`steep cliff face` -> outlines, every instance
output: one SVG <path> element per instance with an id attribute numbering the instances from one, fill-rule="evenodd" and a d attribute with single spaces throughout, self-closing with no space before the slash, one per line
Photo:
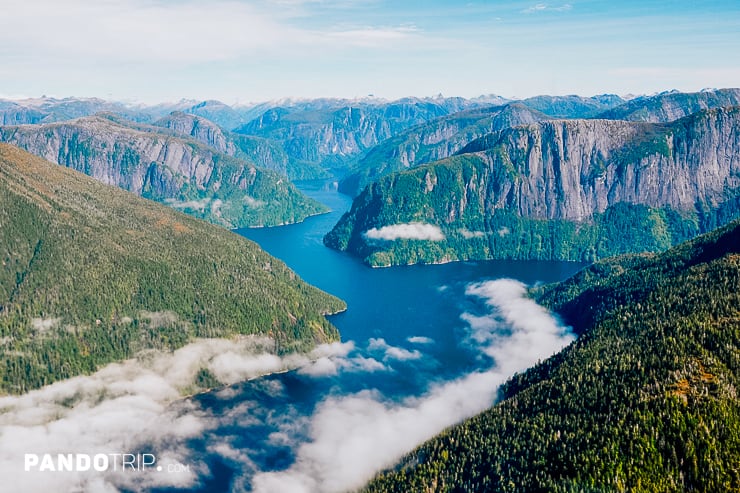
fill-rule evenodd
<path id="1" fill-rule="evenodd" d="M 170 129 L 180 134 L 191 137 L 196 140 L 210 146 L 219 152 L 234 156 L 236 149 L 233 143 L 229 140 L 222 129 L 214 123 L 204 118 L 198 116 L 177 111 L 155 122 L 154 125 Z"/>
<path id="2" fill-rule="evenodd" d="M 56 124 L 0 127 L 0 140 L 13 144 L 52 162 L 78 170 L 104 183 L 114 185 L 142 196 L 166 203 L 191 214 L 228 227 L 239 227 L 281 224 L 299 221 L 310 215 L 323 211 L 324 207 L 301 194 L 287 180 L 269 171 L 257 169 L 249 162 L 220 153 L 194 140 L 176 137 L 166 133 L 157 133 L 157 127 L 127 126 L 112 118 L 94 116 Z"/>
<path id="3" fill-rule="evenodd" d="M 740 211 L 740 108 L 730 108 L 705 111 L 670 124 L 661 124 L 600 120 L 548 121 L 491 134 L 466 146 L 458 156 L 403 173 L 391 175 L 369 186 L 355 201 L 352 208 L 325 238 L 326 245 L 358 254 L 371 264 L 386 265 L 397 263 L 432 262 L 471 258 L 532 258 L 586 260 L 629 251 L 660 250 L 731 219 Z M 382 228 L 417 222 L 440 229 L 441 235 L 426 237 Z"/>
<path id="4" fill-rule="evenodd" d="M 415 167 L 451 156 L 472 141 L 490 133 L 518 125 L 527 124 L 549 119 L 546 115 L 530 109 L 520 103 L 512 103 L 507 105 L 462 111 L 411 128 L 373 147 L 359 160 L 352 173 L 339 181 L 339 190 L 344 193 L 355 196 L 371 182 L 393 172 Z"/>
<path id="5" fill-rule="evenodd" d="M 253 162 L 258 167 L 275 171 L 291 179 L 318 179 L 328 177 L 326 171 L 311 163 L 301 162 L 290 158 L 280 143 L 270 139 L 238 134 L 226 131 L 208 119 L 195 115 L 177 111 L 157 121 L 155 125 L 169 129 L 178 134 L 192 138 L 211 147 L 224 154 Z"/>
<path id="6" fill-rule="evenodd" d="M 723 107 L 740 105 L 740 89 L 719 89 L 692 93 L 683 93 L 675 91 L 667 92 L 656 95 L 636 98 L 602 113 L 597 117 L 602 118 L 635 121 L 660 122 L 669 122 L 684 117 L 702 110 Z"/>

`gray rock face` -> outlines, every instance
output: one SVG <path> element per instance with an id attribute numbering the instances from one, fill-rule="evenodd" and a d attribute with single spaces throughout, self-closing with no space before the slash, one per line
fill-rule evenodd
<path id="1" fill-rule="evenodd" d="M 340 191 L 350 195 L 358 195 L 368 183 L 392 172 L 411 168 L 451 156 L 472 141 L 492 132 L 519 125 L 527 124 L 549 119 L 546 115 L 530 109 L 520 103 L 512 103 L 508 105 L 468 110 L 436 119 L 409 129 L 379 144 L 371 149 L 359 160 L 352 173 L 341 180 L 339 184 Z"/>
<path id="2" fill-rule="evenodd" d="M 606 120 L 550 120 L 503 130 L 473 141 L 454 156 L 402 173 L 394 173 L 368 185 L 324 240 L 327 246 L 356 253 L 372 265 L 436 262 L 474 258 L 524 258 L 585 260 L 632 251 L 659 250 L 724 223 L 740 215 L 740 107 L 707 110 L 668 124 Z M 365 232 L 406 223 L 425 223 L 439 228 L 445 239 L 432 242 L 376 241 L 368 239 Z"/>
<path id="3" fill-rule="evenodd" d="M 290 158 L 298 161 L 317 164 L 326 168 L 342 168 L 368 149 L 410 127 L 465 108 L 482 104 L 457 98 L 445 99 L 416 99 L 411 98 L 390 102 L 373 101 L 345 102 L 339 100 L 328 106 L 283 107 L 271 108 L 249 123 L 236 129 L 236 133 L 270 139 L 281 143 Z"/>
<path id="4" fill-rule="evenodd" d="M 194 140 L 175 136 L 170 133 L 158 133 L 161 128 L 143 125 L 125 125 L 115 117 L 93 116 L 56 124 L 0 127 L 0 140 L 15 145 L 47 160 L 80 171 L 106 184 L 114 185 L 137 194 L 163 202 L 197 216 L 228 227 L 271 225 L 300 221 L 309 215 L 325 210 L 322 206 L 303 196 L 288 181 L 269 171 L 258 169 L 249 162 L 223 154 Z M 218 142 L 218 127 L 202 126 L 203 134 Z M 195 124 L 191 129 L 199 133 Z"/>
<path id="5" fill-rule="evenodd" d="M 513 168 L 514 179 L 484 184 L 488 189 L 486 209 L 507 208 L 525 217 L 552 219 L 584 220 L 618 202 L 626 202 L 654 207 L 667 206 L 677 210 L 692 210 L 698 201 L 715 204 L 725 201 L 728 193 L 735 193 L 740 185 L 740 110 L 734 108 L 709 111 L 668 125 L 629 123 L 603 120 L 579 120 L 544 122 L 503 132 L 492 148 L 477 154 L 491 167 Z"/>
<path id="6" fill-rule="evenodd" d="M 236 147 L 219 126 L 209 120 L 194 115 L 181 112 L 173 112 L 168 116 L 157 121 L 155 125 L 170 129 L 180 134 L 189 136 L 198 141 L 206 144 L 220 152 L 233 156 L 236 154 Z"/>

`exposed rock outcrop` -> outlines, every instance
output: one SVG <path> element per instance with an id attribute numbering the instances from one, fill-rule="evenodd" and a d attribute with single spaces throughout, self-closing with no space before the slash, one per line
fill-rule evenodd
<path id="1" fill-rule="evenodd" d="M 466 146 L 457 156 L 406 172 L 391 175 L 369 186 L 355 201 L 352 208 L 324 239 L 328 246 L 357 253 L 370 263 L 380 265 L 476 258 L 532 258 L 586 260 L 627 251 L 658 250 L 732 219 L 740 210 L 740 108 L 734 107 L 704 111 L 669 124 L 598 120 L 566 120 L 546 121 L 490 134 Z M 444 242 L 370 241 L 363 234 L 373 228 L 412 222 L 430 223 L 443 229 Z"/>
<path id="2" fill-rule="evenodd" d="M 13 144 L 52 162 L 78 170 L 104 183 L 111 184 L 145 197 L 162 202 L 229 228 L 281 224 L 299 221 L 308 216 L 326 210 L 323 206 L 301 194 L 287 180 L 272 172 L 259 169 L 249 162 L 220 153 L 194 140 L 174 136 L 168 133 L 158 133 L 157 127 L 125 125 L 120 119 L 95 116 L 66 122 L 44 125 L 7 126 L 0 128 L 0 140 Z"/>

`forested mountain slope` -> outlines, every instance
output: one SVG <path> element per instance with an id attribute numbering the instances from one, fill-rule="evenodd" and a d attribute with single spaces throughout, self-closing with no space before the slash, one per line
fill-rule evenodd
<path id="1" fill-rule="evenodd" d="M 740 214 L 740 107 L 705 110 L 669 124 L 600 120 L 564 120 L 546 121 L 492 133 L 468 145 L 456 156 L 415 169 L 387 176 L 367 187 L 324 240 L 328 246 L 356 254 L 373 266 L 488 258 L 591 260 L 621 253 L 661 250 L 727 222 Z"/>
<path id="2" fill-rule="evenodd" d="M 384 141 L 367 151 L 353 168 L 353 172 L 339 181 L 339 191 L 354 196 L 358 195 L 368 184 L 393 172 L 412 168 L 451 156 L 473 141 L 492 132 L 520 125 L 533 123 L 549 119 L 547 115 L 531 109 L 520 103 L 511 103 L 503 106 L 465 110 L 418 125 Z"/>
<path id="3" fill-rule="evenodd" d="M 379 476 L 365 490 L 369 492 L 433 491 L 437 492 L 622 491 L 664 492 L 683 491 L 711 492 L 740 491 L 740 223 L 736 222 L 658 255 L 626 256 L 598 262 L 562 284 L 535 289 L 533 296 L 562 315 L 581 336 L 565 350 L 511 380 L 500 390 L 500 402 L 489 410 L 442 433 L 406 457 L 396 469 Z"/>
<path id="4" fill-rule="evenodd" d="M 75 169 L 93 177 L 104 183 L 112 184 L 150 199 L 165 203 L 193 215 L 230 228 L 273 225 L 298 222 L 311 215 L 327 211 L 324 206 L 300 193 L 288 180 L 274 172 L 257 168 L 250 162 L 221 153 L 209 146 L 187 137 L 174 135 L 172 130 L 130 122 L 118 116 L 102 114 L 59 123 L 0 127 L 0 141 L 11 143 L 45 159 Z"/>
<path id="5" fill-rule="evenodd" d="M 149 348 L 174 349 L 197 337 L 224 337 L 240 334 L 261 334 L 274 338 L 279 352 L 310 348 L 314 343 L 338 339 L 338 334 L 322 315 L 344 309 L 343 302 L 304 283 L 280 261 L 267 255 L 255 244 L 224 229 L 99 182 L 80 173 L 42 160 L 8 144 L 0 144 L 0 393 L 18 393 L 75 375 L 92 372 L 103 364 L 131 357 L 138 351 Z"/>

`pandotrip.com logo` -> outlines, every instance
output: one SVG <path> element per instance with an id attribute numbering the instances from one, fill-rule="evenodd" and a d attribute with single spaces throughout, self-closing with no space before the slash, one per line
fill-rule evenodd
<path id="1" fill-rule="evenodd" d="M 24 471 L 29 472 L 106 472 L 110 471 L 117 472 L 166 472 L 170 473 L 189 472 L 189 466 L 178 463 L 168 463 L 164 465 L 158 462 L 156 455 L 151 453 L 101 453 L 93 454 L 77 453 L 55 454 L 45 454 L 25 453 L 24 458 Z"/>

